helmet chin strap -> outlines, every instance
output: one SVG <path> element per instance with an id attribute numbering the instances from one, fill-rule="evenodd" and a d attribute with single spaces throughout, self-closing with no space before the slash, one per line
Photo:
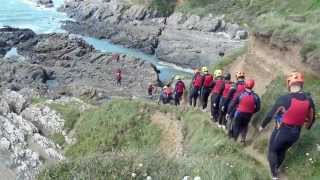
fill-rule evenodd
<path id="1" fill-rule="evenodd" d="M 296 93 L 302 91 L 302 86 L 298 85 L 292 85 L 291 87 L 290 85 L 289 91 L 292 93 Z"/>

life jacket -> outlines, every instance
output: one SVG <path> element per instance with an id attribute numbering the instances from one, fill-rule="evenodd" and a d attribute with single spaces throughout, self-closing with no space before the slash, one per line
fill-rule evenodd
<path id="1" fill-rule="evenodd" d="M 215 81 L 215 85 L 211 92 L 212 94 L 216 94 L 221 95 L 223 88 L 224 84 L 225 84 L 224 80 L 220 79 L 216 80 Z"/>
<path id="2" fill-rule="evenodd" d="M 225 82 L 224 89 L 222 95 L 224 98 L 228 98 L 227 97 L 229 93 L 233 83 L 229 81 L 227 82 Z"/>
<path id="3" fill-rule="evenodd" d="M 173 91 L 171 87 L 169 87 L 164 90 L 164 94 L 167 96 L 171 96 L 173 93 Z"/>
<path id="4" fill-rule="evenodd" d="M 254 113 L 256 111 L 257 101 L 257 96 L 252 92 L 245 91 L 240 94 L 239 105 L 238 103 L 237 110 L 238 112 L 247 113 Z"/>
<path id="5" fill-rule="evenodd" d="M 183 93 L 185 88 L 185 84 L 181 81 L 178 81 L 175 86 L 175 92 L 179 93 Z"/>
<path id="6" fill-rule="evenodd" d="M 200 89 L 202 87 L 203 81 L 203 77 L 200 73 L 196 73 L 195 75 L 192 83 L 194 88 Z"/>
<path id="7" fill-rule="evenodd" d="M 235 100 L 241 93 L 245 91 L 245 83 L 241 81 L 239 82 L 237 82 L 236 86 L 236 90 L 234 94 L 233 95 L 232 99 Z"/>
<path id="8" fill-rule="evenodd" d="M 209 88 L 211 85 L 213 81 L 213 76 L 210 74 L 205 74 L 203 77 L 203 87 L 205 88 Z"/>
<path id="9" fill-rule="evenodd" d="M 285 124 L 298 126 L 302 126 L 305 122 L 310 112 L 311 105 L 309 101 L 307 99 L 305 100 L 300 100 L 293 98 L 291 100 L 290 106 L 287 110 L 287 111 L 283 113 L 282 120 Z"/>

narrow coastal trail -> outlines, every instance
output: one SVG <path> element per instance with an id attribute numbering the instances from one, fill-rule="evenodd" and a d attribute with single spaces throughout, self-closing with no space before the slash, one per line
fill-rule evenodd
<path id="1" fill-rule="evenodd" d="M 151 118 L 151 122 L 160 128 L 161 130 L 160 152 L 164 153 L 166 155 L 170 158 L 174 158 L 174 157 L 178 158 L 182 156 L 183 154 L 183 141 L 182 126 L 181 121 L 176 120 L 173 114 L 166 114 L 158 112 L 156 112 Z"/>

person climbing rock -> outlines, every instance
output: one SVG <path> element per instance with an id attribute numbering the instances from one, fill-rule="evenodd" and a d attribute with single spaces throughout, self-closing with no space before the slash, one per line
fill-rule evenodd
<path id="1" fill-rule="evenodd" d="M 120 69 L 119 68 L 116 72 L 116 76 L 115 74 L 116 78 L 115 76 L 116 80 L 116 84 L 117 86 L 121 86 L 122 77 L 122 73 Z"/>
<path id="2" fill-rule="evenodd" d="M 207 108 L 208 100 L 210 93 L 213 81 L 213 76 L 208 72 L 208 68 L 207 67 L 203 67 L 202 69 L 203 77 L 203 81 L 201 89 L 200 97 L 202 105 L 202 108 L 205 109 Z"/>
<path id="3" fill-rule="evenodd" d="M 203 82 L 203 77 L 198 69 L 196 69 L 195 72 L 195 74 L 193 78 L 192 79 L 191 85 L 189 98 L 189 102 L 190 106 L 192 106 L 196 107 L 197 100 L 199 96 L 200 92 Z"/>
<path id="4" fill-rule="evenodd" d="M 225 117 L 227 113 L 227 109 L 223 107 L 228 107 L 228 102 L 230 102 L 230 99 L 228 99 L 228 95 L 232 86 L 233 86 L 233 82 L 231 80 L 231 74 L 229 73 L 225 73 L 223 77 L 224 81 L 224 90 L 223 90 L 219 105 L 219 113 L 218 120 L 219 124 L 218 127 L 226 129 L 226 124 L 227 122 Z"/>
<path id="5" fill-rule="evenodd" d="M 151 98 L 153 95 L 153 93 L 155 89 L 154 85 L 151 83 L 149 83 L 148 88 L 147 92 L 148 90 L 148 94 Z"/>
<path id="6" fill-rule="evenodd" d="M 219 105 L 220 99 L 224 89 L 225 83 L 222 76 L 222 70 L 218 69 L 219 70 L 215 70 L 214 75 L 215 79 L 212 84 L 211 99 L 211 116 L 213 121 L 216 122 L 218 121 L 219 109 Z"/>
<path id="7" fill-rule="evenodd" d="M 241 143 L 245 144 L 248 128 L 251 118 L 254 114 L 260 110 L 260 99 L 258 95 L 253 91 L 253 88 L 255 84 L 255 81 L 251 79 L 245 81 L 245 91 L 238 95 L 232 103 L 231 106 L 230 110 L 235 109 L 236 109 L 234 117 L 235 118 L 231 121 L 233 122 L 232 129 L 231 128 L 232 133 L 230 134 L 234 139 L 236 142 L 240 133 L 241 133 Z"/>
<path id="8" fill-rule="evenodd" d="M 224 104 L 223 108 L 227 108 L 227 112 L 230 112 L 226 114 L 227 123 L 227 127 L 229 131 L 230 134 L 231 132 L 231 128 L 233 128 L 229 125 L 233 125 L 232 124 L 231 120 L 233 119 L 235 111 L 235 108 L 232 106 L 231 105 L 240 94 L 245 91 L 245 73 L 241 71 L 240 71 L 236 73 L 236 78 L 237 82 L 232 85 L 231 87 L 227 97 L 228 101 Z M 228 107 L 227 105 L 228 103 Z"/>
<path id="9" fill-rule="evenodd" d="M 159 98 L 158 104 L 160 104 L 161 101 L 163 104 L 167 104 L 171 102 L 172 99 L 173 101 L 173 91 L 172 87 L 168 86 L 164 86 Z"/>
<path id="10" fill-rule="evenodd" d="M 180 101 L 185 90 L 185 85 L 180 76 L 176 76 L 176 80 L 178 80 L 175 85 L 174 96 L 175 104 L 176 106 L 180 105 Z"/>
<path id="11" fill-rule="evenodd" d="M 287 151 L 292 145 L 298 141 L 300 135 L 301 129 L 303 126 L 307 129 L 309 129 L 313 126 L 315 119 L 315 107 L 314 102 L 310 94 L 303 91 L 304 77 L 302 73 L 296 71 L 289 74 L 287 78 L 287 85 L 289 93 L 278 98 L 276 102 L 269 112 L 260 126 L 259 131 L 261 132 L 274 117 L 278 117 L 275 122 L 275 127 L 270 138 L 268 154 L 268 159 L 270 167 L 271 172 L 273 179 L 278 179 L 279 175 L 279 169 L 281 165 L 285 158 L 285 155 Z"/>

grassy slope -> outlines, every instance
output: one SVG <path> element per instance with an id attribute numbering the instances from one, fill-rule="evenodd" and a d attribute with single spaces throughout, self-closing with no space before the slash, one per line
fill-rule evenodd
<path id="1" fill-rule="evenodd" d="M 225 14 L 227 19 L 232 21 L 239 22 L 250 27 L 253 32 L 261 32 L 271 34 L 271 40 L 275 42 L 299 42 L 303 45 L 303 49 L 301 50 L 301 54 L 304 59 L 320 54 L 320 31 L 319 33 L 320 25 L 320 0 L 306 0 L 302 1 L 296 0 L 227 0 L 229 1 L 221 0 L 185 0 L 185 2 L 177 7 L 178 10 L 188 13 L 200 14 L 201 15 L 206 15 L 210 13 L 216 15 Z M 305 21 L 299 22 L 293 20 L 292 16 L 305 18 Z"/>
<path id="2" fill-rule="evenodd" d="M 169 106 L 162 107 L 152 104 L 134 101 L 114 101 L 100 108 L 85 113 L 79 118 L 83 118 L 76 127 L 76 136 L 79 141 L 70 147 L 66 147 L 66 153 L 70 160 L 48 169 L 42 172 L 38 179 L 130 179 L 131 173 L 137 173 L 137 179 L 144 179 L 145 175 L 149 175 L 156 179 L 181 179 L 185 176 L 200 176 L 204 179 L 267 179 L 267 172 L 262 166 L 242 152 L 242 148 L 238 145 L 231 143 L 221 130 L 214 129 L 208 120 L 209 118 L 208 114 L 192 110 L 183 111 Z M 178 159 L 168 159 L 157 149 L 160 142 L 160 129 L 149 122 L 150 115 L 157 111 L 164 113 L 175 113 L 176 117 L 183 121 L 184 145 L 185 156 Z"/>

